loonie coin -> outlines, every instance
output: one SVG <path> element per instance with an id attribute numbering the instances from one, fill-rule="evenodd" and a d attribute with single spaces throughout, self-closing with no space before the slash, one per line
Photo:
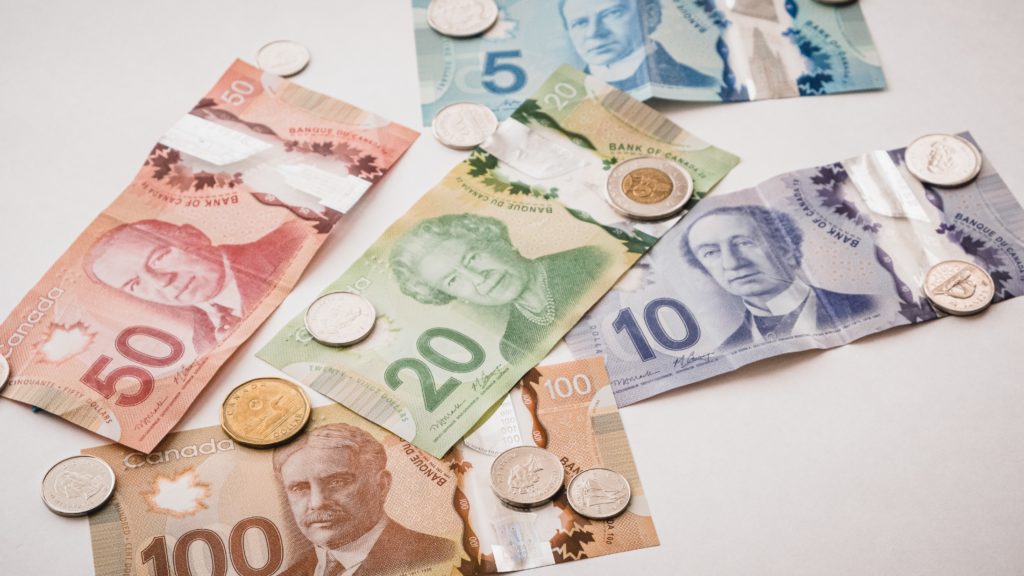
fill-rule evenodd
<path id="1" fill-rule="evenodd" d="M 356 294 L 342 291 L 325 294 L 316 299 L 307 309 L 305 316 L 305 327 L 315 340 L 327 346 L 346 346 L 354 344 L 366 338 L 372 330 L 376 320 L 376 311 L 370 302 L 365 298 Z"/>
<path id="2" fill-rule="evenodd" d="M 570 505 L 577 513 L 588 518 L 597 519 L 607 519 L 620 515 L 627 507 L 631 497 L 630 485 L 624 476 L 612 470 L 601 468 L 593 468 L 584 471 L 577 475 L 569 484 L 567 491 L 567 499 Z"/>
<path id="3" fill-rule="evenodd" d="M 480 104 L 468 102 L 459 102 L 448 105 L 441 109 L 434 115 L 432 126 L 434 136 L 440 143 L 452 149 L 461 150 L 473 149 L 483 143 L 498 127 L 498 121 L 494 113 L 487 107 Z"/>
<path id="4" fill-rule="evenodd" d="M 64 516 L 82 516 L 97 510 L 106 503 L 113 493 L 115 484 L 114 472 L 106 462 L 94 456 L 79 455 L 70 457 L 55 464 L 45 475 L 42 482 L 42 498 L 45 505 L 56 514 Z"/>
<path id="5" fill-rule="evenodd" d="M 954 187 L 968 183 L 978 175 L 982 166 L 982 157 L 980 151 L 970 142 L 958 136 L 943 134 L 931 134 L 917 139 L 908 146 L 905 152 L 905 160 L 908 171 L 922 182 L 944 187 Z"/>
<path id="6" fill-rule="evenodd" d="M 607 179 L 606 199 L 614 210 L 632 218 L 642 220 L 661 220 L 679 213 L 690 199 L 694 188 L 693 180 L 687 171 L 674 162 L 654 157 L 643 157 L 628 160 L 617 165 L 611 171 Z"/>
<path id="7" fill-rule="evenodd" d="M 4 356 L 0 355 L 0 392 L 5 386 L 9 378 L 10 374 L 10 366 L 8 362 Z"/>
<path id="8" fill-rule="evenodd" d="M 432 0 L 428 6 L 427 15 L 428 24 L 437 32 L 446 36 L 460 38 L 476 36 L 485 32 L 497 21 L 499 13 L 498 6 L 494 0 Z"/>
<path id="9" fill-rule="evenodd" d="M 286 40 L 278 40 L 267 44 L 260 48 L 256 57 L 259 68 L 272 74 L 283 77 L 293 76 L 304 70 L 309 63 L 311 58 L 309 50 L 304 46 L 295 42 Z"/>
<path id="10" fill-rule="evenodd" d="M 979 313 L 990 305 L 995 293 L 993 279 L 985 270 L 971 263 L 957 260 L 948 260 L 935 265 L 925 274 L 924 291 L 931 303 L 938 309 L 948 314 L 963 316 Z"/>
<path id="11" fill-rule="evenodd" d="M 500 500 L 512 506 L 523 508 L 533 507 L 543 504 L 552 499 L 562 486 L 564 479 L 563 468 L 557 456 L 542 448 L 530 446 L 517 446 L 503 452 L 492 463 L 490 475 L 491 487 Z"/>
<path id="12" fill-rule="evenodd" d="M 299 386 L 279 378 L 258 378 L 241 384 L 229 393 L 222 404 L 221 417 L 221 426 L 228 435 L 240 443 L 252 447 L 270 447 L 287 442 L 303 431 L 311 415 L 311 407 L 307 396 Z"/>

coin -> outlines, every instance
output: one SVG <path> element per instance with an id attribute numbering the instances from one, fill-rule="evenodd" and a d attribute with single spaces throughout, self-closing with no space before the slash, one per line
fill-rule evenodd
<path id="1" fill-rule="evenodd" d="M 517 446 L 503 452 L 492 462 L 490 477 L 491 486 L 498 498 L 510 505 L 521 508 L 538 506 L 552 499 L 562 486 L 564 479 L 564 472 L 558 457 L 543 448 L 528 446 Z"/>
<path id="2" fill-rule="evenodd" d="M 310 419 L 311 407 L 307 396 L 299 386 L 279 378 L 258 378 L 241 384 L 229 393 L 222 404 L 221 426 L 228 435 L 241 444 L 253 447 L 270 447 L 289 441 L 301 432 Z"/>
<path id="3" fill-rule="evenodd" d="M 631 497 L 630 485 L 624 476 L 614 471 L 603 468 L 593 468 L 584 471 L 577 475 L 569 484 L 567 491 L 567 499 L 570 505 L 577 513 L 588 518 L 597 519 L 607 519 L 620 515 L 627 507 Z"/>
<path id="4" fill-rule="evenodd" d="M 478 103 L 464 102 L 458 102 L 446 106 L 438 111 L 434 116 L 432 124 L 433 134 L 438 141 L 447 147 L 458 150 L 466 150 L 476 148 L 498 129 L 498 120 L 494 113 L 487 107 Z"/>
<path id="5" fill-rule="evenodd" d="M 309 50 L 304 46 L 295 42 L 286 40 L 278 40 L 267 44 L 260 48 L 256 57 L 259 68 L 272 74 L 283 77 L 293 76 L 304 70 L 309 63 L 311 58 Z"/>
<path id="6" fill-rule="evenodd" d="M 993 280 L 985 270 L 971 263 L 957 260 L 948 260 L 935 265 L 925 274 L 924 290 L 927 297 L 936 308 L 948 314 L 963 316 L 979 313 L 991 304 L 995 291 Z"/>
<path id="7" fill-rule="evenodd" d="M 428 24 L 437 32 L 446 36 L 460 38 L 476 36 L 485 32 L 497 21 L 499 13 L 498 6 L 494 0 L 432 0 L 428 6 L 427 15 Z"/>
<path id="8" fill-rule="evenodd" d="M 908 171 L 922 182 L 944 187 L 953 187 L 962 185 L 974 179 L 980 172 L 982 165 L 982 157 L 980 152 L 972 143 L 961 137 L 945 134 L 930 134 L 917 139 L 908 146 L 905 152 L 905 160 Z"/>
<path id="9" fill-rule="evenodd" d="M 376 312 L 372 304 L 365 298 L 356 294 L 342 291 L 325 294 L 316 299 L 307 309 L 305 316 L 305 327 L 315 340 L 327 346 L 348 346 L 363 340 L 372 330 L 376 320 Z"/>
<path id="10" fill-rule="evenodd" d="M 80 455 L 67 458 L 54 465 L 45 475 L 42 482 L 42 498 L 45 505 L 56 514 L 64 516 L 82 516 L 97 510 L 106 503 L 113 493 L 116 480 L 112 469 L 105 461 L 93 456 Z"/>
<path id="11" fill-rule="evenodd" d="M 10 366 L 7 360 L 4 356 L 0 355 L 0 390 L 2 390 L 6 385 L 10 375 Z"/>
<path id="12" fill-rule="evenodd" d="M 694 188 L 693 180 L 687 171 L 674 162 L 664 159 L 652 157 L 643 157 L 628 160 L 617 165 L 611 171 L 607 179 L 606 199 L 614 210 L 632 218 L 642 220 L 661 220 L 679 213 L 690 199 Z"/>

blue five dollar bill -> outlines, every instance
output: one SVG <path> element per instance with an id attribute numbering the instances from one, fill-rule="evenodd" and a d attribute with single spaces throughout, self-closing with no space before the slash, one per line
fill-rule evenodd
<path id="1" fill-rule="evenodd" d="M 655 97 L 691 101 L 740 101 L 877 89 L 886 86 L 880 63 L 859 5 L 830 6 L 811 0 L 496 0 L 500 10 L 499 21 L 481 37 L 466 39 L 447 38 L 430 28 L 426 14 L 430 0 L 413 0 L 415 29 L 424 122 L 428 126 L 437 110 L 453 102 L 470 101 L 487 105 L 503 120 L 561 64 L 568 64 L 592 74 L 639 99 Z"/>
<path id="2" fill-rule="evenodd" d="M 565 338 L 575 356 L 605 355 L 616 401 L 622 406 L 774 356 L 813 348 L 831 348 L 892 327 L 921 323 L 939 317 L 923 293 L 924 274 L 936 263 L 952 259 L 972 262 L 991 274 L 996 303 L 1024 292 L 1024 210 L 987 161 L 977 179 L 959 188 L 937 188 L 922 184 L 905 169 L 903 149 L 872 152 L 842 162 L 784 174 L 750 189 L 706 198 L 665 235 Z"/>

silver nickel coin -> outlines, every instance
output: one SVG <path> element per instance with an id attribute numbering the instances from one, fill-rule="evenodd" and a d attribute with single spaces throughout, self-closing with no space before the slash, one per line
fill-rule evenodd
<path id="1" fill-rule="evenodd" d="M 567 499 L 570 505 L 578 514 L 591 519 L 608 519 L 619 515 L 628 507 L 631 496 L 630 486 L 626 478 L 617 472 L 603 468 L 593 468 L 584 471 L 577 475 L 569 484 L 567 491 Z"/>
<path id="2" fill-rule="evenodd" d="M 535 507 L 550 501 L 562 487 L 564 480 L 564 472 L 561 463 L 556 455 L 542 448 L 530 446 L 517 446 L 503 452 L 491 463 L 490 480 L 492 489 L 499 499 L 512 506 L 522 508 Z"/>
<path id="3" fill-rule="evenodd" d="M 926 274 L 923 288 L 928 299 L 939 310 L 952 315 L 964 316 L 979 313 L 991 305 L 995 292 L 993 279 L 985 270 L 972 263 L 956 260 L 947 260 L 934 265 Z"/>
<path id="4" fill-rule="evenodd" d="M 965 184 L 976 178 L 982 168 L 982 156 L 977 147 L 965 139 L 954 135 L 942 134 L 930 134 L 917 139 L 908 146 L 905 152 L 905 160 L 908 171 L 922 182 L 943 187 L 953 187 Z"/>
<path id="5" fill-rule="evenodd" d="M 4 356 L 0 355 L 0 392 L 5 387 L 9 379 L 10 375 L 10 366 L 8 361 Z"/>
<path id="6" fill-rule="evenodd" d="M 476 36 L 485 32 L 495 24 L 499 15 L 499 9 L 495 0 L 431 0 L 427 10 L 427 18 L 429 26 L 442 35 L 458 38 L 463 38 Z"/>
<path id="7" fill-rule="evenodd" d="M 81 516 L 86 515 L 102 507 L 109 499 L 113 493 L 116 482 L 114 472 L 106 462 L 94 456 L 79 455 L 70 457 L 55 464 L 45 475 L 42 482 L 42 498 L 45 505 L 54 513 L 64 516 Z"/>
<path id="8" fill-rule="evenodd" d="M 305 327 L 315 340 L 322 344 L 335 347 L 352 345 L 366 338 L 373 329 L 376 319 L 376 310 L 366 298 L 350 292 L 332 292 L 319 297 L 308 307 L 304 319 Z"/>
<path id="9" fill-rule="evenodd" d="M 267 44 L 260 48 L 257 54 L 257 63 L 260 69 L 275 75 L 283 77 L 294 76 L 306 68 L 311 59 L 310 51 L 304 46 L 290 40 L 278 40 Z"/>
<path id="10" fill-rule="evenodd" d="M 676 163 L 665 159 L 653 157 L 642 157 L 628 160 L 618 164 L 609 173 L 606 190 L 606 199 L 612 208 L 625 216 L 639 220 L 662 220 L 680 213 L 693 195 L 694 185 L 691 175 Z"/>
<path id="11" fill-rule="evenodd" d="M 457 102 L 444 107 L 435 114 L 432 123 L 433 134 L 438 141 L 447 147 L 458 150 L 467 150 L 475 148 L 480 145 L 498 129 L 498 120 L 494 113 L 487 107 L 481 104 L 468 102 Z"/>

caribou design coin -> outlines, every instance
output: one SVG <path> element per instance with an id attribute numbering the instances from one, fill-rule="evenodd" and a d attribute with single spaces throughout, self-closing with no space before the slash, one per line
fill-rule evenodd
<path id="1" fill-rule="evenodd" d="M 503 502 L 516 507 L 526 508 L 538 506 L 551 500 L 562 487 L 564 480 L 563 468 L 557 456 L 542 448 L 530 446 L 518 446 L 505 451 L 498 456 L 492 464 L 490 478 L 493 491 Z"/>

